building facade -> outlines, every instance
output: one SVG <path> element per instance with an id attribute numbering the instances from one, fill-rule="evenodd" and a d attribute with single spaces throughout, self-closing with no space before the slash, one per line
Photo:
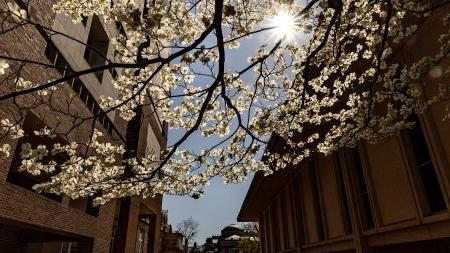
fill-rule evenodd
<path id="1" fill-rule="evenodd" d="M 416 123 L 414 127 L 378 144 L 359 143 L 356 148 L 337 152 L 328 156 L 314 155 L 300 164 L 275 173 L 266 177 L 259 173 L 255 175 L 240 212 L 238 220 L 260 222 L 261 253 L 289 252 L 450 252 L 450 145 L 450 122 L 442 120 L 447 100 L 429 107 L 423 114 L 411 116 Z M 431 55 L 435 52 L 438 37 L 446 27 L 440 23 L 438 18 L 448 12 L 449 8 L 442 8 L 431 15 L 420 27 L 416 36 L 404 44 L 398 51 L 397 60 L 404 64 L 411 64 L 422 56 Z M 437 80 L 426 77 L 422 80 L 424 85 L 424 96 L 430 97 L 436 94 L 439 86 L 444 80 Z M 448 57 L 441 65 L 447 69 L 450 64 Z M 281 142 L 275 138 L 274 143 Z"/>
<path id="2" fill-rule="evenodd" d="M 20 147 L 23 142 L 29 142 L 34 145 L 40 144 L 51 145 L 51 140 L 43 138 L 34 138 L 27 136 L 15 141 L 7 140 L 13 149 L 9 158 L 0 160 L 0 252 L 11 253 L 106 253 L 111 252 L 144 253 L 159 252 L 162 196 L 152 199 L 144 199 L 135 197 L 112 201 L 100 207 L 92 207 L 92 198 L 72 200 L 67 197 L 48 194 L 38 194 L 31 189 L 32 185 L 48 179 L 18 171 L 20 163 Z M 73 70 L 81 70 L 102 65 L 106 62 L 100 55 L 112 57 L 114 49 L 109 40 L 111 33 L 124 32 L 120 22 L 113 25 L 105 24 L 98 16 L 91 16 L 85 19 L 79 24 L 72 23 L 69 18 L 63 15 L 54 15 L 51 9 L 56 0 L 40 1 L 18 1 L 13 1 L 23 8 L 28 9 L 30 18 L 48 29 L 30 25 L 19 27 L 0 36 L 0 55 L 31 60 L 58 67 L 58 69 L 27 65 L 21 71 L 21 75 L 24 79 L 39 83 L 43 83 L 52 78 L 57 79 L 71 74 Z M 71 110 L 81 116 L 88 116 L 101 111 L 97 100 L 103 95 L 115 97 L 112 82 L 117 73 L 106 70 L 69 80 L 54 93 L 53 105 L 56 109 L 68 107 L 67 98 L 70 98 Z M 166 139 L 164 125 L 155 117 L 145 117 L 140 128 L 138 154 L 143 155 L 149 151 L 158 152 L 165 146 Z M 47 126 L 52 128 L 60 121 L 64 123 L 66 118 L 43 107 L 29 107 L 19 113 L 24 117 L 21 121 L 22 127 L 26 133 Z M 122 121 L 111 112 L 99 118 L 96 123 L 96 127 L 104 132 L 105 137 L 114 142 L 124 141 L 126 122 Z M 12 100 L 0 101 L 0 118 L 4 118 L 15 107 Z M 80 127 L 69 137 L 83 139 L 89 136 L 89 129 Z M 18 98 L 14 103 L 24 104 L 35 99 L 29 94 Z M 4 95 L 6 84 L 1 83 L 0 93 Z M 143 1 L 136 1 L 137 8 L 143 9 Z M 57 136 L 58 142 L 64 142 L 64 138 Z M 60 32 L 68 36 L 59 35 L 51 30 Z M 9 1 L 3 1 L 1 8 Z"/>

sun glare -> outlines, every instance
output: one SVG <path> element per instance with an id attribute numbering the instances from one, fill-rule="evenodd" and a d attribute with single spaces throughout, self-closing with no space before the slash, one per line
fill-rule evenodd
<path id="1" fill-rule="evenodd" d="M 273 31 L 276 38 L 278 40 L 282 39 L 287 40 L 292 40 L 296 31 L 298 27 L 298 20 L 299 18 L 293 13 L 283 8 L 278 11 L 275 16 L 273 16 L 270 20 L 270 24 L 274 27 Z"/>

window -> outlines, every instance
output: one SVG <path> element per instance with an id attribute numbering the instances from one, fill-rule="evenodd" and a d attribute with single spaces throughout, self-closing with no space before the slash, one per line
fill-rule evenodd
<path id="1" fill-rule="evenodd" d="M 410 146 L 414 155 L 414 160 L 417 170 L 417 174 L 420 182 L 418 182 L 422 189 L 428 206 L 428 213 L 432 213 L 444 210 L 446 207 L 439 181 L 436 173 L 436 169 L 433 163 L 423 131 L 420 124 L 418 116 L 415 114 L 408 119 L 412 122 L 415 122 L 414 126 L 410 129 L 406 131 L 411 145 Z"/>
<path id="2" fill-rule="evenodd" d="M 273 239 L 275 244 L 274 243 L 275 250 L 277 250 L 281 249 L 281 245 L 279 235 L 280 235 L 279 230 L 278 222 L 277 219 L 276 204 L 274 204 L 270 207 L 269 214 L 270 212 L 269 216 L 271 221 L 272 239 Z"/>
<path id="3" fill-rule="evenodd" d="M 150 238 L 154 235 L 149 233 L 150 229 L 150 224 L 155 224 L 155 220 L 156 220 L 155 216 L 152 214 L 149 215 L 145 214 L 139 214 L 138 221 L 138 231 L 136 243 L 136 248 L 135 252 L 138 253 L 143 253 L 147 252 L 148 245 L 149 246 L 153 246 L 154 241 Z M 176 245 L 176 238 L 174 241 L 172 238 L 171 243 L 172 245 Z"/>
<path id="4" fill-rule="evenodd" d="M 74 91 L 75 92 L 79 95 L 81 92 L 81 88 L 82 90 L 83 85 L 80 79 L 79 78 L 75 78 L 72 83 L 72 87 Z"/>
<path id="5" fill-rule="evenodd" d="M 96 197 L 86 197 L 88 198 L 84 198 L 72 199 L 70 200 L 69 205 L 70 207 L 84 212 L 92 216 L 97 217 L 98 217 L 99 211 L 99 206 L 93 206 L 93 199 Z"/>
<path id="6" fill-rule="evenodd" d="M 59 53 L 58 53 L 56 58 L 56 62 L 54 64 L 57 69 L 61 75 L 65 76 L 65 70 L 67 69 L 68 65 L 66 61 L 63 56 Z"/>
<path id="7" fill-rule="evenodd" d="M 86 105 L 90 111 L 96 115 L 102 112 L 95 99 L 91 93 L 87 89 L 79 78 L 75 78 L 68 82 L 71 86 L 74 91 Z M 46 47 L 45 54 L 51 63 L 52 64 L 58 67 L 58 71 L 64 76 L 69 75 L 74 73 L 71 67 L 59 52 L 53 43 L 49 42 Z M 114 131 L 114 126 L 112 122 L 109 118 L 103 115 L 99 118 L 99 122 L 104 126 L 108 133 L 112 135 Z M 114 69 L 112 73 L 113 79 L 118 74 Z M 103 71 L 100 76 L 95 75 L 101 79 Z"/>
<path id="8" fill-rule="evenodd" d="M 348 203 L 347 196 L 344 183 L 342 167 L 341 163 L 339 159 L 339 155 L 335 155 L 336 165 L 336 176 L 338 180 L 338 187 L 339 195 L 341 199 L 342 211 L 342 215 L 344 223 L 344 228 L 345 234 L 352 234 L 352 229 L 350 217 L 350 213 Z"/>
<path id="9" fill-rule="evenodd" d="M 270 213 L 270 208 L 264 212 L 265 222 L 267 228 L 266 232 L 267 244 L 267 251 L 269 252 L 273 251 L 274 241 L 276 240 L 274 236 L 274 232 L 273 223 L 271 222 Z"/>
<path id="10" fill-rule="evenodd" d="M 357 176 L 358 184 L 358 189 L 362 203 L 363 213 L 365 221 L 365 228 L 368 229 L 374 228 L 374 220 L 371 206 L 370 201 L 370 197 L 367 186 L 366 179 L 364 173 L 363 165 L 362 164 L 358 149 L 356 148 L 355 148 L 351 150 L 355 164 L 355 168 Z"/>
<path id="11" fill-rule="evenodd" d="M 57 58 L 58 51 L 54 44 L 52 43 L 48 43 L 47 45 L 44 53 L 45 55 L 51 63 L 53 66 L 56 62 L 56 58 Z"/>
<path id="12" fill-rule="evenodd" d="M 50 180 L 51 174 L 32 175 L 25 171 L 18 171 L 19 168 L 22 162 L 22 158 L 20 157 L 21 145 L 28 142 L 35 148 L 39 145 L 46 145 L 48 148 L 53 146 L 54 143 L 60 143 L 62 144 L 67 143 L 63 138 L 59 137 L 52 138 L 40 136 L 36 136 L 31 132 L 44 128 L 45 124 L 42 120 L 31 112 L 29 110 L 26 114 L 22 128 L 26 132 L 26 137 L 21 138 L 17 143 L 17 147 L 13 156 L 10 169 L 7 177 L 7 181 L 26 189 L 33 191 L 33 185 Z M 53 200 L 60 202 L 62 202 L 62 196 L 49 193 L 42 193 L 41 195 Z M 63 155 L 59 154 L 51 158 L 58 162 L 67 159 Z M 45 163 L 45 157 L 43 162 Z"/>
<path id="13" fill-rule="evenodd" d="M 138 238 L 137 242 L 138 246 L 136 252 L 139 253 L 144 253 L 144 242 L 145 230 L 141 228 L 139 228 L 138 233 Z"/>
<path id="14" fill-rule="evenodd" d="M 279 196 L 279 198 L 276 202 L 277 214 L 279 234 L 280 238 L 279 237 L 280 245 L 280 249 L 288 249 L 289 247 L 289 243 L 288 228 L 287 211 L 288 211 L 286 203 L 286 190 L 283 190 Z M 281 242 L 283 243 L 283 247 L 281 247 Z"/>
<path id="15" fill-rule="evenodd" d="M 72 250 L 72 242 L 63 242 L 61 245 L 60 253 L 70 253 L 72 252 L 71 248 Z"/>
<path id="16" fill-rule="evenodd" d="M 84 16 L 83 15 L 82 20 L 81 22 L 84 27 L 86 27 L 87 22 L 88 18 L 89 17 Z"/>
<path id="17" fill-rule="evenodd" d="M 264 219 L 264 215 L 262 215 L 262 217 L 260 216 L 259 224 L 260 228 L 260 235 L 259 233 L 260 239 L 260 243 L 261 251 L 262 253 L 266 253 L 267 249 L 265 244 L 267 239 L 265 237 L 265 233 L 267 229 L 265 225 Z"/>
<path id="18" fill-rule="evenodd" d="M 303 221 L 303 212 L 301 200 L 302 196 L 301 191 L 302 187 L 300 186 L 301 182 L 300 174 L 298 172 L 298 174 L 294 176 L 293 184 L 292 187 L 293 211 L 294 224 L 295 228 L 294 229 L 296 245 L 297 246 L 304 244 L 305 240 L 306 230 L 305 232 L 305 227 Z"/>
<path id="19" fill-rule="evenodd" d="M 317 230 L 318 234 L 318 240 L 322 242 L 325 238 L 323 222 L 322 217 L 323 217 L 322 212 L 319 190 L 317 182 L 317 172 L 313 162 L 312 161 L 311 172 L 311 181 L 313 193 L 313 197 L 315 205 Z"/>
<path id="20" fill-rule="evenodd" d="M 86 45 L 86 49 L 84 55 L 84 57 L 90 66 L 93 68 L 104 65 L 106 60 L 106 56 L 108 51 L 109 41 L 107 34 L 104 29 L 98 17 L 93 15 L 91 27 Z M 94 74 L 101 83 L 103 76 L 103 71 L 99 71 Z"/>
<path id="21" fill-rule="evenodd" d="M 73 74 L 73 70 L 70 67 L 65 59 L 60 53 L 54 44 L 50 42 L 48 42 L 45 49 L 44 53 L 47 58 L 50 62 L 50 64 L 55 66 L 59 73 L 64 76 L 68 75 Z"/>
<path id="22" fill-rule="evenodd" d="M 115 23 L 116 28 L 118 33 L 125 37 L 127 37 L 124 26 L 123 26 L 121 22 L 117 21 Z"/>
<path id="23" fill-rule="evenodd" d="M 95 217 L 98 217 L 100 208 L 98 207 L 100 206 L 95 206 L 93 205 L 93 201 L 95 197 L 96 196 L 91 196 L 87 198 L 87 204 L 85 212 Z"/>
<path id="24" fill-rule="evenodd" d="M 292 195 L 292 188 L 289 184 L 284 193 L 285 193 L 282 199 L 282 206 L 284 225 L 285 245 L 285 249 L 289 249 L 295 247 L 295 237 L 294 220 L 293 216 Z"/>

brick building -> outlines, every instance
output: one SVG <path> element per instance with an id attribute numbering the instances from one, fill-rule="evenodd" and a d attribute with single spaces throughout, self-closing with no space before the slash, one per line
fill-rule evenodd
<path id="1" fill-rule="evenodd" d="M 52 139 L 25 137 L 16 141 L 9 141 L 13 149 L 9 158 L 0 161 L 0 252 L 11 253 L 88 253 L 93 252 L 104 253 L 111 252 L 144 253 L 159 252 L 159 241 L 162 196 L 152 199 L 144 199 L 136 197 L 113 201 L 99 207 L 92 207 L 92 198 L 72 200 L 67 197 L 48 194 L 39 194 L 31 190 L 31 186 L 47 178 L 40 176 L 33 176 L 17 170 L 20 163 L 20 146 L 25 141 L 35 144 L 51 145 Z M 79 24 L 73 24 L 68 17 L 59 14 L 55 16 L 51 10 L 57 0 L 39 1 L 26 1 L 16 0 L 17 4 L 26 9 L 25 3 L 29 3 L 28 7 L 30 18 L 46 27 L 70 36 L 84 43 L 82 44 L 74 40 L 42 28 L 28 25 L 0 35 L 0 55 L 32 60 L 59 67 L 59 70 L 28 64 L 21 70 L 21 76 L 36 83 L 42 83 L 52 78 L 57 79 L 65 76 L 73 70 L 81 70 L 104 64 L 105 60 L 99 57 L 96 52 L 110 57 L 113 53 L 113 48 L 109 40 L 110 34 L 116 32 L 124 32 L 121 24 L 117 23 L 113 26 L 107 26 L 98 16 L 91 16 Z M 52 105 L 57 109 L 66 108 L 70 99 L 70 112 L 83 116 L 88 116 L 101 110 L 97 102 L 101 95 L 115 96 L 112 81 L 116 74 L 115 71 L 101 71 L 94 74 L 85 75 L 68 81 L 55 92 Z M 154 116 L 145 118 L 140 129 L 138 153 L 142 155 L 149 151 L 160 152 L 166 141 L 164 125 Z M 29 107 L 19 113 L 23 117 L 21 124 L 26 133 L 39 129 L 46 125 L 52 127 L 61 122 L 65 123 L 71 120 L 60 114 L 49 111 L 45 106 Z M 124 140 L 126 124 L 112 113 L 99 118 L 95 124 L 112 142 L 120 142 Z M 14 106 L 12 100 L 0 101 L 0 118 L 5 118 Z M 81 140 L 88 138 L 90 129 L 81 127 L 67 136 Z M 35 99 L 31 94 L 16 98 L 15 103 L 25 104 Z M 0 94 L 5 94 L 6 83 L 0 85 Z M 143 10 L 143 1 L 136 1 L 137 7 Z M 65 142 L 63 137 L 55 137 L 60 142 Z M 4 6 L 6 2 L 2 1 L 0 5 Z"/>
<path id="2" fill-rule="evenodd" d="M 163 253 L 183 253 L 185 252 L 184 245 L 184 237 L 181 233 L 173 231 L 172 226 L 171 224 L 168 224 L 168 210 L 163 210 L 162 215 L 161 223 L 160 248 L 160 252 Z"/>
<path id="3" fill-rule="evenodd" d="M 161 236 L 161 253 L 183 253 L 185 252 L 184 247 L 184 237 L 181 233 L 177 232 L 167 231 L 169 232 L 164 232 Z"/>
<path id="4" fill-rule="evenodd" d="M 450 252 L 450 145 L 450 122 L 442 120 L 448 100 L 432 106 L 423 113 L 412 117 L 417 123 L 412 129 L 402 131 L 398 135 L 378 144 L 359 143 L 356 149 L 348 150 L 341 150 L 329 156 L 315 155 L 298 165 L 275 173 L 266 177 L 259 173 L 255 175 L 238 217 L 238 221 L 256 221 L 260 223 L 261 252 L 404 252 Z M 413 63 L 425 55 L 433 55 L 438 47 L 437 40 L 442 32 L 450 29 L 441 23 L 439 18 L 449 12 L 449 8 L 445 7 L 434 12 L 421 24 L 417 35 L 398 48 L 395 61 L 405 64 Z M 430 97 L 436 94 L 440 83 L 445 82 L 443 78 L 439 80 L 423 77 L 424 96 Z M 276 151 L 282 142 L 275 137 L 268 148 Z M 448 57 L 441 63 L 444 68 L 448 68 L 450 64 Z"/>

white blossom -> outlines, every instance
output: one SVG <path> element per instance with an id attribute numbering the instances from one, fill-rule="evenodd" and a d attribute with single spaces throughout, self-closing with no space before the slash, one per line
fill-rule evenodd
<path id="1" fill-rule="evenodd" d="M 0 75 L 4 75 L 5 74 L 7 69 L 9 68 L 9 65 L 7 61 L 5 60 L 0 60 Z"/>
<path id="2" fill-rule="evenodd" d="M 397 60 L 400 50 L 411 50 L 416 45 L 419 22 L 427 18 L 430 4 L 411 0 L 403 1 L 394 0 L 389 20 L 386 2 L 342 0 L 341 6 L 333 5 L 336 1 L 320 1 L 307 10 L 297 1 L 246 0 L 242 1 L 216 1 L 224 5 L 221 20 L 216 20 L 214 1 L 147 1 L 148 13 L 142 14 L 130 0 L 107 1 L 103 0 L 82 1 L 72 0 L 61 0 L 54 7 L 55 11 L 65 13 L 77 23 L 89 15 L 98 15 L 106 25 L 119 22 L 124 26 L 125 34 L 110 33 L 117 63 L 140 64 L 139 68 L 120 68 L 113 84 L 111 95 L 100 94 L 99 104 L 103 110 L 127 121 L 132 120 L 140 106 L 148 106 L 161 121 L 166 121 L 172 130 L 184 133 L 194 132 L 185 139 L 199 138 L 200 150 L 186 143 L 164 149 L 161 153 L 150 153 L 142 157 L 132 157 L 123 162 L 124 146 L 111 141 L 96 128 L 90 140 L 73 139 L 47 146 L 30 143 L 23 144 L 21 148 L 22 163 L 20 169 L 35 175 L 52 172 L 52 179 L 34 187 L 38 190 L 54 192 L 76 198 L 102 193 L 95 202 L 102 204 L 114 198 L 137 195 L 149 197 L 159 194 L 192 194 L 199 197 L 211 178 L 219 176 L 227 183 L 243 182 L 252 172 L 261 171 L 267 175 L 300 162 L 315 153 L 331 154 L 341 148 L 354 147 L 360 141 L 376 143 L 392 136 L 412 125 L 407 120 L 411 114 L 423 112 L 429 106 L 445 100 L 448 95 L 448 85 L 439 84 L 439 95 L 427 97 L 426 78 L 447 80 L 450 71 L 446 65 L 450 43 L 449 29 L 444 29 L 436 43 L 436 53 L 416 59 L 411 64 Z M 240 48 L 244 40 L 257 33 L 271 39 L 270 31 L 257 31 L 262 28 L 270 30 L 270 22 L 280 9 L 289 10 L 295 23 L 289 31 L 300 35 L 301 41 L 293 39 L 263 45 L 248 53 L 248 62 L 242 64 L 248 71 L 241 73 L 242 66 L 231 66 L 229 52 Z M 14 139 L 26 137 L 19 123 L 11 119 L 2 119 L 0 126 L 1 134 Z M 11 87 L 12 93 L 38 87 L 39 83 L 18 76 Z M 36 136 L 55 137 L 58 129 L 53 125 L 33 132 Z M 11 3 L 8 13 L 26 19 L 26 12 Z M 51 99 L 54 87 L 34 93 L 46 102 Z M 223 29 L 223 52 L 219 47 L 218 25 Z M 270 147 L 270 136 L 280 143 L 279 151 Z M 0 74 L 5 74 L 8 64 L 4 60 L 0 65 Z M 448 26 L 448 15 L 443 15 L 441 24 Z M 219 66 L 223 63 L 224 72 L 219 74 Z M 7 154 L 10 150 L 4 147 L 0 153 Z M 449 118 L 448 107 L 442 118 Z M 192 50 L 182 51 L 192 45 Z M 387 30 L 384 21 L 389 21 Z M 264 162 L 259 159 L 264 155 Z"/>
<path id="3" fill-rule="evenodd" d="M 0 159 L 4 159 L 9 157 L 10 155 L 11 146 L 8 144 L 3 144 L 0 148 Z"/>

